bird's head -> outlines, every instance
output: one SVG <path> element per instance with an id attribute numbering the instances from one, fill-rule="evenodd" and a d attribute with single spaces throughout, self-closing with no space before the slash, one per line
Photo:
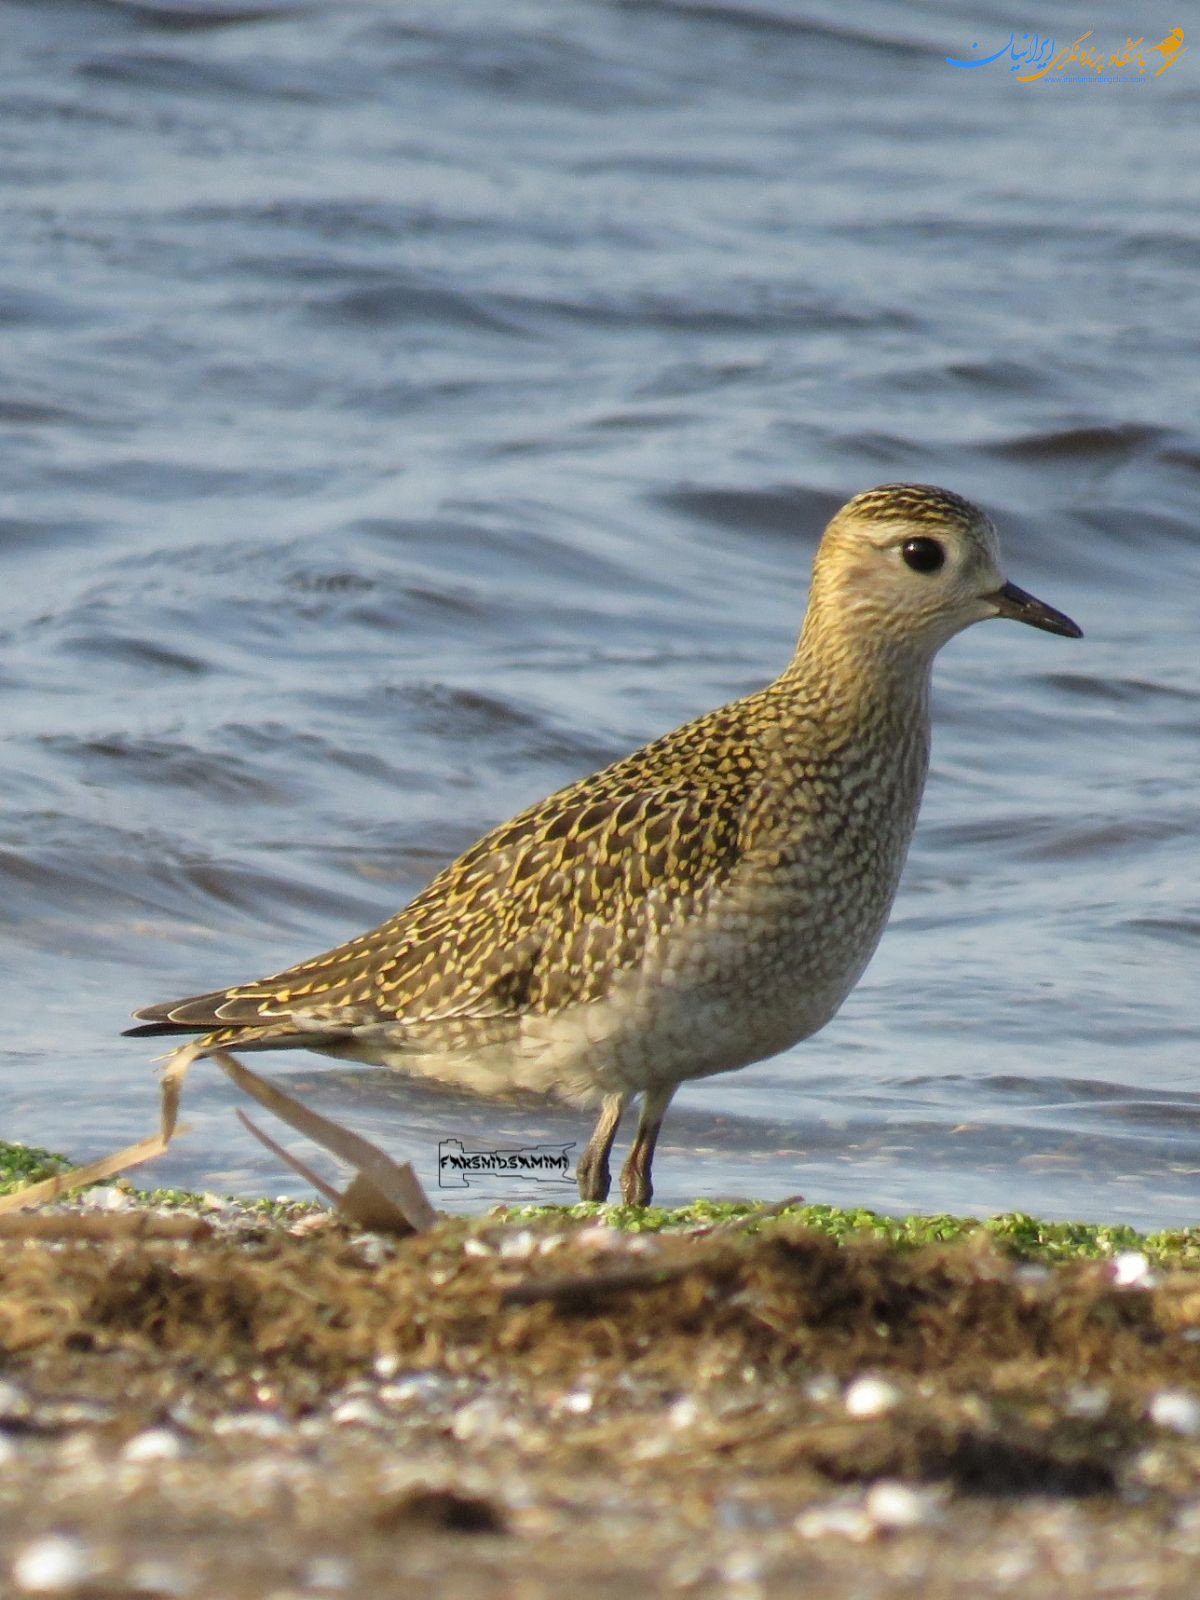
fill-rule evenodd
<path id="1" fill-rule="evenodd" d="M 996 532 L 990 520 L 974 505 L 950 491 L 923 484 L 888 484 L 859 493 L 836 513 L 824 534 L 815 560 L 808 626 L 859 639 L 865 646 L 929 659 L 948 640 L 970 624 L 996 616 L 1009 617 L 1066 637 L 1082 636 L 1075 622 L 1004 579 Z"/>

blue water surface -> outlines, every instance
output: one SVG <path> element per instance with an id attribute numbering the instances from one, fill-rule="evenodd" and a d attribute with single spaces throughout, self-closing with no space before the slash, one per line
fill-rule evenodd
<path id="1" fill-rule="evenodd" d="M 1200 49 L 1135 82 L 1019 80 L 1008 60 L 965 71 L 946 64 L 1048 25 L 1027 5 L 577 0 L 275 3 L 0 3 L 0 734 L 4 745 L 0 835 L 0 1134 L 90 1157 L 151 1131 L 157 1114 L 152 1045 L 117 1036 L 134 1006 L 274 971 L 386 916 L 482 830 L 538 796 L 779 670 L 799 628 L 814 541 L 830 511 L 857 489 L 898 478 L 940 482 L 985 504 L 1001 527 L 1010 576 L 1081 621 L 1081 644 L 992 623 L 948 646 L 937 670 L 935 756 L 920 829 L 890 930 L 861 985 L 826 1032 L 776 1060 L 680 1092 L 655 1166 L 660 1197 L 791 1195 L 898 1210 L 1020 1210 L 1170 1225 L 1200 1214 L 1197 837 L 1200 171 L 1194 158 Z M 476 1148 L 585 1137 L 586 1116 L 480 1103 L 305 1055 L 257 1058 L 284 1082 L 410 1160 L 434 1190 L 440 1140 Z M 227 1081 L 200 1066 L 186 1089 L 187 1134 L 147 1175 L 216 1189 L 301 1193 L 304 1186 L 240 1128 Z M 437 1191 L 442 1203 L 470 1207 L 570 1190 L 525 1178 Z M 1107 0 L 1087 12 L 1097 40 L 1124 43 L 1131 13 Z"/>

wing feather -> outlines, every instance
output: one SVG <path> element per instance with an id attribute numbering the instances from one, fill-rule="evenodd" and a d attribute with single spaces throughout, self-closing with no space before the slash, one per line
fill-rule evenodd
<path id="1" fill-rule="evenodd" d="M 408 906 L 384 923 L 330 950 L 259 981 L 143 1008 L 134 1015 L 147 1027 L 132 1032 L 252 1029 L 278 1023 L 281 1032 L 385 1023 L 416 1026 L 451 1019 L 500 1019 L 598 997 L 614 972 L 637 963 L 648 942 L 725 881 L 739 856 L 743 821 L 758 771 L 743 742 L 738 760 L 705 760 L 705 745 L 731 746 L 730 721 L 752 703 L 753 697 L 709 714 L 594 776 L 568 787 L 491 831 L 439 874 Z"/>

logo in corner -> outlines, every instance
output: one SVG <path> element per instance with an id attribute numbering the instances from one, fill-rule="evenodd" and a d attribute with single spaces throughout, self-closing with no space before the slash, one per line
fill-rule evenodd
<path id="1" fill-rule="evenodd" d="M 1026 32 L 1018 44 L 1014 34 L 997 51 L 985 56 L 971 55 L 967 60 L 946 56 L 947 63 L 956 68 L 971 69 L 1001 62 L 1023 82 L 1039 80 L 1052 72 L 1064 73 L 1064 81 L 1129 82 L 1145 75 L 1148 65 L 1154 67 L 1153 55 L 1156 51 L 1164 58 L 1152 75 L 1158 77 L 1186 51 L 1183 29 L 1176 27 L 1157 45 L 1145 46 L 1145 39 L 1128 37 L 1123 47 L 1110 53 L 1106 58 L 1103 50 L 1086 42 L 1094 37 L 1091 29 L 1072 43 L 1056 50 L 1056 39 Z M 977 42 L 969 47 L 973 53 L 980 48 Z"/>

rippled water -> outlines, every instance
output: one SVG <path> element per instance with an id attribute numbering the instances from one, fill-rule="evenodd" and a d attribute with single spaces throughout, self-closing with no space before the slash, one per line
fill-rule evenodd
<path id="1" fill-rule="evenodd" d="M 1000 522 L 1011 576 L 1079 619 L 1079 645 L 1006 624 L 972 629 L 940 658 L 933 772 L 904 890 L 868 977 L 825 1033 L 777 1060 L 681 1092 L 655 1169 L 662 1198 L 741 1192 L 908 1208 L 1025 1209 L 1162 1224 L 1195 1220 L 1200 1189 L 1200 1053 L 1197 1035 L 1197 364 L 1200 183 L 1193 151 L 1200 50 L 1135 83 L 1019 82 L 1003 62 L 964 72 L 944 62 L 1047 24 L 1034 9 L 873 1 L 860 7 L 661 3 L 20 4 L 0 3 L 0 351 L 0 699 L 5 761 L 0 837 L 3 1134 L 92 1156 L 150 1130 L 157 1112 L 150 1046 L 116 1037 L 133 1006 L 276 969 L 385 916 L 491 822 L 684 718 L 771 677 L 791 650 L 818 528 L 851 491 L 897 477 L 941 482 L 984 503 Z M 434 1185 L 439 1139 L 474 1147 L 583 1138 L 587 1117 L 497 1108 L 300 1055 L 262 1058 L 320 1105 L 383 1137 Z M 236 1124 L 225 1080 L 198 1067 L 163 1179 L 280 1192 L 298 1187 Z M 1134 18 L 1109 2 L 1088 9 L 1097 40 L 1124 41 Z M 452 1205 L 534 1194 L 525 1187 L 442 1191 Z"/>

